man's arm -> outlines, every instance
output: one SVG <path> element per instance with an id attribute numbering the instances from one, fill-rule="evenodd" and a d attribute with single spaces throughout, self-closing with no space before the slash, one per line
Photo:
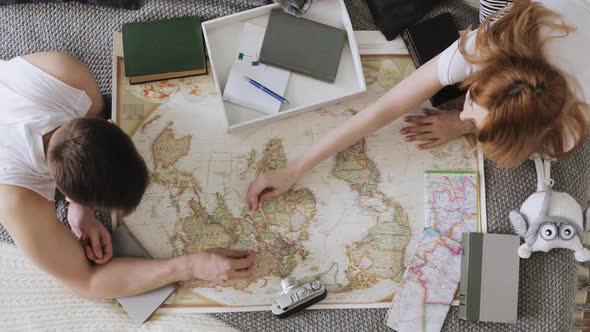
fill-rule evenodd
<path id="1" fill-rule="evenodd" d="M 80 296 L 87 298 L 108 298 L 121 297 L 139 294 L 177 281 L 198 278 L 221 281 L 234 278 L 247 277 L 251 275 L 254 263 L 254 255 L 236 256 L 229 259 L 219 259 L 220 253 L 203 252 L 166 259 L 114 258 L 106 265 L 93 265 L 89 263 L 80 244 L 66 227 L 56 220 L 53 203 L 28 189 L 6 185 L 0 185 L 0 218 L 17 245 L 34 264 L 57 279 Z M 222 253 L 228 257 L 236 253 L 228 251 Z"/>

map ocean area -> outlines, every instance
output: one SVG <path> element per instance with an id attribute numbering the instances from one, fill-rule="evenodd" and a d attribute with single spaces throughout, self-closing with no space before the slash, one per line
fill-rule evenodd
<path id="1" fill-rule="evenodd" d="M 318 278 L 326 285 L 330 296 L 321 304 L 325 307 L 388 307 L 397 288 L 423 225 L 423 170 L 435 168 L 470 169 L 478 165 L 466 141 L 458 141 L 436 150 L 422 151 L 405 142 L 399 132 L 403 123 L 397 122 L 358 142 L 308 173 L 287 193 L 263 204 L 264 215 L 246 209 L 245 196 L 249 184 L 261 172 L 283 167 L 306 150 L 325 134 L 374 101 L 414 69 L 408 56 L 363 57 L 368 92 L 353 100 L 231 135 L 227 134 L 221 99 L 210 76 L 128 86 L 122 74 L 122 61 L 117 62 L 118 79 L 116 111 L 117 122 L 132 138 L 148 166 L 151 182 L 139 207 L 133 214 L 121 219 L 153 257 L 167 257 L 214 247 L 257 251 L 256 273 L 252 278 L 219 284 L 197 280 L 186 282 L 167 302 L 165 307 L 193 311 L 213 311 L 266 309 L 280 292 L 280 278 L 290 275 L 304 282 Z"/>

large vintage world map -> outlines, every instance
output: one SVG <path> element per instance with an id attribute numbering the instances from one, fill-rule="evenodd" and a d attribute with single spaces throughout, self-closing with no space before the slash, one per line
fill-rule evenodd
<path id="1" fill-rule="evenodd" d="M 476 169 L 477 161 L 467 141 L 459 140 L 438 149 L 422 151 L 404 140 L 399 131 L 404 123 L 399 120 L 327 160 L 306 175 L 287 193 L 262 205 L 263 213 L 246 210 L 245 197 L 248 185 L 262 172 L 282 167 L 304 152 L 325 134 L 374 101 L 414 70 L 408 56 L 367 56 L 362 59 L 368 91 L 352 100 L 234 134 L 227 134 L 221 98 L 216 91 L 212 75 L 130 86 L 120 73 L 118 87 L 117 122 L 131 137 L 148 165 L 151 183 L 139 208 L 132 214 L 118 221 L 126 224 L 134 235 L 154 257 L 167 257 L 217 247 L 257 251 L 257 270 L 252 278 L 219 284 L 197 280 L 187 282 L 166 302 L 168 307 L 194 308 L 201 311 L 248 310 L 268 306 L 280 292 L 280 278 L 292 276 L 304 281 L 318 278 L 324 282 L 329 292 L 324 307 L 389 306 L 424 224 L 424 200 L 423 173 L 429 169 Z M 122 59 L 117 70 L 122 73 Z"/>

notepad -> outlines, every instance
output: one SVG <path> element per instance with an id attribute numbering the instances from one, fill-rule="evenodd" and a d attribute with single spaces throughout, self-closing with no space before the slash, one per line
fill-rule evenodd
<path id="1" fill-rule="evenodd" d="M 224 89 L 223 98 L 224 100 L 250 108 L 254 110 L 269 114 L 273 114 L 278 113 L 282 103 L 278 100 L 248 82 L 245 77 L 251 78 L 279 95 L 284 96 L 290 74 L 290 72 L 286 70 L 263 64 L 258 61 L 260 50 L 265 33 L 265 29 L 250 23 L 244 23 L 244 27 L 240 35 L 238 51 L 230 72 Z"/>

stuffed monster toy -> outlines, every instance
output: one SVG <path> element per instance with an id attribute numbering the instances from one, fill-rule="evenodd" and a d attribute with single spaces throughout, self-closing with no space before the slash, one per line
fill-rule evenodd
<path id="1" fill-rule="evenodd" d="M 524 238 L 524 243 L 519 248 L 518 253 L 521 258 L 528 258 L 534 250 L 546 252 L 554 248 L 567 248 L 575 251 L 575 259 L 579 262 L 585 262 L 590 260 L 590 250 L 584 248 L 582 243 L 584 232 L 590 222 L 590 208 L 584 213 L 581 207 L 572 196 L 563 192 L 552 191 L 553 181 L 550 177 L 550 162 L 537 156 L 532 159 L 534 160 L 538 178 L 537 185 L 537 191 L 527 198 L 519 210 L 510 211 L 509 219 L 517 234 Z"/>

